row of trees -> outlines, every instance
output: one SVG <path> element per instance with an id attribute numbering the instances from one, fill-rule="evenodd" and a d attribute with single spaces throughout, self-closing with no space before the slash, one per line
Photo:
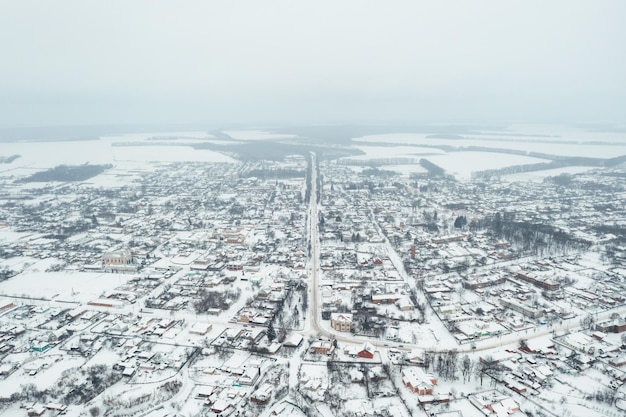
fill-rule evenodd
<path id="1" fill-rule="evenodd" d="M 470 381 L 473 375 L 480 379 L 481 386 L 485 376 L 496 377 L 503 371 L 503 367 L 489 357 L 484 358 L 475 363 L 467 354 L 461 357 L 455 349 L 449 351 L 440 353 L 426 353 L 424 357 L 424 368 L 428 371 L 434 372 L 442 378 L 451 381 L 456 381 L 460 379 L 465 383 Z"/>
<path id="2" fill-rule="evenodd" d="M 503 238 L 525 251 L 529 251 L 539 255 L 559 253 L 566 253 L 574 250 L 581 251 L 588 249 L 590 247 L 590 243 L 573 237 L 567 233 L 548 224 L 531 223 L 523 221 L 516 221 L 514 213 L 506 213 L 502 214 L 498 212 L 493 218 L 491 226 L 493 233 L 498 237 Z"/>
<path id="3" fill-rule="evenodd" d="M 303 312 L 305 312 L 308 306 L 308 294 L 306 284 L 302 281 L 292 280 L 289 283 L 285 296 L 279 302 L 274 309 L 274 313 L 268 325 L 267 336 L 270 341 L 276 339 L 281 343 L 285 340 L 288 330 L 300 326 L 300 313 L 297 304 L 301 306 Z M 298 296 L 298 301 L 296 302 L 296 296 Z"/>
<path id="4" fill-rule="evenodd" d="M 22 180 L 22 182 L 47 182 L 54 181 L 65 182 L 84 181 L 97 175 L 98 175 L 108 169 L 112 168 L 112 164 L 100 165 L 95 165 L 83 164 L 85 165 L 76 166 L 62 165 L 43 171 L 38 172 Z"/>
<path id="5" fill-rule="evenodd" d="M 11 396 L 11 401 L 35 401 L 43 403 L 51 401 L 60 402 L 64 404 L 83 404 L 91 400 L 111 386 L 118 382 L 122 378 L 122 373 L 103 364 L 83 368 L 73 369 L 65 371 L 60 379 L 53 385 L 54 389 L 38 390 L 34 384 L 30 383 L 21 386 L 21 392 L 17 392 Z"/>
<path id="6" fill-rule="evenodd" d="M 7 157 L 3 156 L 0 156 L 0 163 L 5 163 L 9 164 L 21 156 L 17 154 L 15 154 Z"/>
<path id="7" fill-rule="evenodd" d="M 232 303 L 239 299 L 241 292 L 240 288 L 236 288 L 225 291 L 209 291 L 205 289 L 201 290 L 198 298 L 193 305 L 196 313 L 205 313 L 210 309 L 216 308 L 222 310 L 228 309 Z"/>

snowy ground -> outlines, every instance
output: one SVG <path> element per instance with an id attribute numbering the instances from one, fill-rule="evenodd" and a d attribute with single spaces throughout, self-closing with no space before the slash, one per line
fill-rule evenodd
<path id="1" fill-rule="evenodd" d="M 296 137 L 295 135 L 289 134 L 277 134 L 264 131 L 256 130 L 226 130 L 222 132 L 237 140 L 244 141 L 269 140 L 283 139 L 287 139 Z"/>
<path id="2" fill-rule="evenodd" d="M 200 142 L 202 138 L 210 136 L 203 132 L 167 132 L 165 133 L 146 133 L 104 137 L 98 139 L 79 141 L 14 142 L 3 143 L 0 152 L 0 156 L 7 157 L 13 155 L 21 156 L 8 164 L 0 164 L 0 177 L 23 177 L 44 169 L 52 168 L 59 165 L 104 164 L 112 164 L 122 170 L 127 171 L 133 167 L 145 169 L 146 163 L 159 162 L 186 162 L 190 161 L 207 162 L 222 162 L 235 163 L 234 159 L 224 154 L 209 150 L 196 150 L 189 145 Z M 165 146 L 163 142 L 166 138 L 174 143 L 169 142 Z M 164 140 L 154 140 L 155 136 Z"/>
<path id="3" fill-rule="evenodd" d="M 29 297 L 51 300 L 87 303 L 101 296 L 104 292 L 112 290 L 126 282 L 130 275 L 103 273 L 79 272 L 25 272 L 0 283 L 0 292 L 6 296 Z"/>
<path id="4" fill-rule="evenodd" d="M 154 162 L 198 161 L 209 162 L 234 162 L 230 157 L 211 151 L 197 151 L 183 144 L 202 141 L 207 136 L 203 131 L 172 134 L 175 138 L 160 133 L 158 140 L 148 134 L 120 136 L 85 142 L 47 142 L 40 147 L 22 143 L 2 150 L 2 155 L 16 153 L 25 155 L 7 166 L 0 166 L 0 178 L 12 175 L 27 175 L 38 170 L 60 164 L 113 163 L 116 168 L 90 180 L 87 185 L 113 186 L 138 180 L 140 169 L 156 169 Z M 44 260 L 28 256 L 3 259 L 4 265 L 25 271 L 15 277 L 0 283 L 0 294 L 87 303 L 124 284 L 131 275 L 76 272 L 43 273 L 60 260 L 51 257 Z M 428 148 L 407 145 L 384 147 L 360 145 L 367 154 L 357 159 L 404 157 L 418 157 L 428 151 L 427 158 L 462 178 L 467 178 L 472 171 L 542 161 L 535 158 L 504 154 L 477 152 L 446 153 Z M 201 359 L 182 373 L 199 384 L 232 386 L 234 379 L 225 371 L 261 361 L 246 352 L 229 350 L 223 357 L 211 356 Z M 170 337 L 162 337 L 162 343 L 201 345 L 218 337 L 225 328 L 224 323 L 258 291 L 249 283 L 242 282 L 243 272 L 236 272 L 238 279 L 234 285 L 242 286 L 242 295 L 231 309 L 218 316 L 205 317 L 215 327 L 205 336 L 189 334 L 189 326 L 176 328 Z M 57 361 L 58 353 L 53 351 L 41 356 L 35 353 L 18 354 L 8 359 L 22 362 L 25 358 L 29 368 L 39 368 L 36 380 L 39 388 L 44 388 L 58 379 L 65 370 L 83 365 L 85 359 L 65 356 L 63 361 Z M 400 342 L 435 350 L 457 345 L 439 320 L 429 311 L 426 324 L 417 328 L 404 323 L 400 333 L 408 336 Z M 569 384 L 556 387 L 554 394 L 567 396 L 567 415 L 618 415 L 615 411 L 586 401 L 571 390 L 571 386 L 585 387 L 587 377 L 606 385 L 606 378 L 598 372 L 590 372 L 583 376 L 570 378 Z M 346 402 L 346 408 L 351 410 L 394 409 L 394 415 L 406 415 L 398 401 L 385 398 L 368 399 L 364 386 L 352 384 L 337 391 L 345 397 L 359 397 Z M 130 388 L 117 388 L 106 393 L 129 402 L 154 389 L 156 384 L 148 374 L 140 374 L 133 380 L 143 386 Z M 301 369 L 308 380 L 320 380 L 322 387 L 329 388 L 327 366 L 308 363 Z M 269 140 L 291 137 L 256 131 L 229 131 L 232 137 L 239 140 Z M 0 226 L 0 241 L 17 241 L 32 242 L 42 237 L 36 233 L 19 233 Z M 480 390 L 478 383 L 474 377 L 469 384 L 441 381 L 438 391 L 444 393 Z M 4 393 L 19 389 L 19 383 L 29 380 L 24 370 L 20 370 L 0 383 L 0 392 Z M 89 359 L 87 365 L 115 363 L 120 357 L 113 350 L 103 349 Z M 157 311 L 154 316 L 168 316 L 175 320 L 205 320 L 186 311 L 175 312 Z M 378 351 L 373 361 L 363 360 L 356 366 L 385 361 L 387 348 L 385 340 L 374 343 Z M 466 400 L 456 400 L 450 405 L 449 410 L 462 409 L 467 417 L 477 415 Z M 182 265 L 186 270 L 200 252 L 187 257 L 176 256 L 164 262 Z M 586 272 L 572 272 L 578 279 L 577 286 L 583 290 L 594 281 Z M 268 282 L 279 272 L 275 267 L 264 268 L 248 275 L 262 276 Z M 200 401 L 186 401 L 185 415 L 199 412 L 202 406 Z M 601 264 L 595 253 L 582 260 L 591 270 Z M 186 382 L 190 385 L 183 388 L 181 401 L 187 400 L 194 390 L 194 382 Z M 424 172 L 420 166 L 395 166 L 401 172 Z M 111 146 L 121 141 L 144 142 L 150 146 Z M 479 349 L 491 343 L 502 351 L 502 340 L 493 340 L 478 344 Z M 602 150 L 625 150 L 619 145 L 601 145 Z M 182 145 L 169 146 L 161 142 L 177 139 Z M 298 375 L 293 369 L 289 380 L 296 385 Z M 526 145 L 524 141 L 511 137 L 508 143 Z M 359 344 L 366 339 L 354 338 L 348 333 L 344 336 Z M 416 398 L 400 385 L 404 397 Z M 340 352 L 336 356 L 341 360 L 350 361 L 348 356 Z M 211 368 L 224 368 L 223 373 L 211 374 Z M 169 369 L 164 377 L 173 378 L 176 373 Z M 576 145 L 573 152 L 580 152 L 585 145 Z M 485 144 L 500 146 L 498 142 L 485 140 Z M 428 143 L 440 141 L 417 136 Z M 192 239 L 184 231 L 177 237 Z M 301 362 L 299 358 L 290 362 L 294 367 Z M 324 397 L 318 392 L 313 392 L 311 397 Z M 560 398 L 543 398 L 549 403 Z M 462 140 L 449 142 L 457 146 Z M 557 412 L 560 406 L 556 403 L 553 408 Z M 412 415 L 424 415 L 421 410 Z M 533 143 L 533 149 L 542 144 Z"/>
<path id="5" fill-rule="evenodd" d="M 396 146 L 356 146 L 366 154 L 343 158 L 352 161 L 360 161 L 364 162 L 389 158 L 425 158 L 444 169 L 448 173 L 454 175 L 457 179 L 470 180 L 472 172 L 545 162 L 549 162 L 549 160 L 527 156 L 494 152 L 463 151 L 457 152 L 446 152 L 436 149 L 420 147 L 418 142 L 415 146 L 400 145 Z M 557 155 L 590 156 L 597 152 L 597 148 L 601 148 L 600 157 L 615 157 L 626 153 L 626 147 L 617 146 L 579 145 L 588 147 L 577 153 L 569 150 L 569 145 L 560 144 L 545 151 Z M 589 167 L 569 167 L 558 169 L 512 175 L 505 177 L 511 181 L 525 180 L 538 181 L 549 175 L 557 175 L 563 173 L 572 173 L 583 172 L 590 169 Z M 406 175 L 415 172 L 425 172 L 424 168 L 416 164 L 410 165 L 389 165 L 381 166 L 380 169 L 392 170 Z M 514 143 L 510 146 L 498 143 L 498 147 L 503 148 L 517 149 L 520 144 Z M 484 146 L 494 147 L 492 141 Z M 386 141 L 386 137 L 380 139 Z"/>
<path id="6" fill-rule="evenodd" d="M 505 154 L 486 152 L 452 152 L 444 155 L 438 155 L 427 157 L 428 160 L 444 169 L 448 173 L 453 175 L 458 179 L 471 179 L 471 173 L 476 171 L 502 168 L 510 166 L 531 164 L 550 161 L 537 158 L 517 155 Z"/>
<path id="7" fill-rule="evenodd" d="M 555 169 L 529 172 L 501 176 L 501 180 L 508 182 L 542 182 L 546 177 L 553 176 L 557 176 L 561 174 L 575 174 L 585 172 L 595 168 L 589 167 L 579 167 L 573 166 L 571 167 L 567 167 Z"/>
<path id="8" fill-rule="evenodd" d="M 416 146 L 425 145 L 461 147 L 472 146 L 495 148 L 501 148 L 566 156 L 582 156 L 587 157 L 610 158 L 626 154 L 626 134 L 609 132 L 591 132 L 579 129 L 556 126 L 512 126 L 506 131 L 486 132 L 482 134 L 478 132 L 466 135 L 462 134 L 460 139 L 451 139 L 429 138 L 427 134 L 405 133 L 370 135 L 352 139 L 356 142 L 382 142 Z M 554 136 L 545 138 L 546 133 Z M 520 134 L 535 136 L 516 136 Z"/>

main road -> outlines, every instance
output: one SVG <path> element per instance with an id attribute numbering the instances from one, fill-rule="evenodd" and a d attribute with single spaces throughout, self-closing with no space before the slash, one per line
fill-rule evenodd
<path id="1" fill-rule="evenodd" d="M 309 286 L 310 300 L 308 304 L 307 315 L 307 324 L 304 331 L 311 336 L 321 336 L 334 337 L 330 333 L 324 330 L 320 322 L 321 318 L 319 308 L 320 303 L 319 298 L 319 270 L 320 266 L 319 259 L 320 253 L 319 248 L 318 225 L 318 204 L 317 197 L 318 193 L 317 186 L 317 178 L 318 178 L 316 154 L 312 151 L 310 160 L 311 168 L 309 172 L 311 172 L 308 214 L 308 236 L 310 252 L 309 273 L 310 281 Z"/>

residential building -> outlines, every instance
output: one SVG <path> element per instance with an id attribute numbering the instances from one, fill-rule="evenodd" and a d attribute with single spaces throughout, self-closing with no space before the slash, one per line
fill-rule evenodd
<path id="1" fill-rule="evenodd" d="M 350 332 L 352 327 L 353 319 L 352 314 L 346 313 L 332 313 L 330 323 L 332 328 L 337 331 L 346 332 Z"/>

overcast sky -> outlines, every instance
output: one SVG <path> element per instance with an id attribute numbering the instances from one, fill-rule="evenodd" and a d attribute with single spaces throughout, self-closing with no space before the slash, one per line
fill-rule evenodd
<path id="1" fill-rule="evenodd" d="M 384 0 L 248 1 L 70 0 L 4 1 L 0 10 L 0 126 L 168 122 L 266 123 L 425 122 L 478 122 L 482 121 L 559 122 L 626 121 L 626 1 L 400 1 Z"/>

